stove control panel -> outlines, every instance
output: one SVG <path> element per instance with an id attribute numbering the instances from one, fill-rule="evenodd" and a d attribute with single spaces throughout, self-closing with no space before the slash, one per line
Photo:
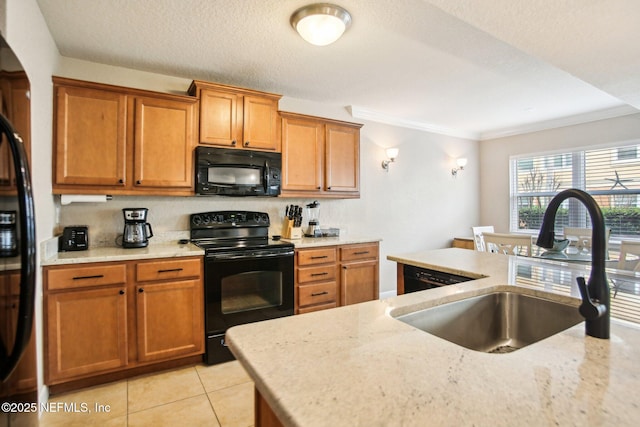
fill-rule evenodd
<path id="1" fill-rule="evenodd" d="M 215 211 L 211 212 L 192 214 L 190 218 L 190 229 L 210 228 L 257 227 L 268 227 L 270 224 L 268 213 L 248 211 Z"/>

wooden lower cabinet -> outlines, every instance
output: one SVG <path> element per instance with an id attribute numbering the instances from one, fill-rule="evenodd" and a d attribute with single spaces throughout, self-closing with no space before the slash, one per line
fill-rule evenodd
<path id="1" fill-rule="evenodd" d="M 278 418 L 269 405 L 258 390 L 259 389 L 255 388 L 254 395 L 254 423 L 255 427 L 283 427 L 284 425 Z"/>
<path id="2" fill-rule="evenodd" d="M 175 282 L 139 285 L 136 290 L 137 333 L 138 361 L 152 361 L 196 353 L 202 351 L 203 324 L 204 318 L 202 303 L 202 286 L 200 280 L 188 280 Z"/>
<path id="3" fill-rule="evenodd" d="M 129 369 L 148 364 L 201 354 L 204 350 L 204 331 L 202 261 L 200 257 L 161 260 L 84 264 L 80 266 L 53 266 L 44 268 L 45 332 L 45 383 L 51 385 Z"/>
<path id="4" fill-rule="evenodd" d="M 379 262 L 378 257 L 379 245 L 376 241 L 371 243 L 343 245 L 300 249 L 296 250 L 295 277 L 296 304 L 294 313 L 299 314 L 377 299 L 379 295 Z"/>
<path id="5" fill-rule="evenodd" d="M 369 243 L 340 246 L 341 275 L 340 280 L 340 305 L 348 305 L 378 299 L 379 295 L 379 245 L 376 241 L 375 243 Z"/>
<path id="6" fill-rule="evenodd" d="M 19 270 L 8 270 L 0 272 L 0 323 L 5 329 L 0 330 L 0 336 L 5 346 L 12 345 L 16 337 L 20 295 L 20 282 L 21 274 Z M 33 324 L 30 340 L 24 352 L 13 373 L 8 380 L 4 382 L 0 388 L 0 397 L 4 398 L 9 395 L 32 393 L 37 393 L 37 364 L 35 344 L 36 340 L 35 333 L 35 323 Z"/>
<path id="7" fill-rule="evenodd" d="M 125 286 L 123 284 L 105 288 L 63 292 L 50 295 L 47 300 L 48 349 L 47 356 L 48 376 L 52 381 L 63 378 L 71 378 L 102 371 L 125 367 L 128 363 L 127 346 L 127 310 Z"/>
<path id="8" fill-rule="evenodd" d="M 377 299 L 379 294 L 378 283 L 378 260 L 371 261 L 347 263 L 343 263 L 341 269 L 340 289 L 341 293 L 340 297 L 341 305 L 348 305 Z"/>

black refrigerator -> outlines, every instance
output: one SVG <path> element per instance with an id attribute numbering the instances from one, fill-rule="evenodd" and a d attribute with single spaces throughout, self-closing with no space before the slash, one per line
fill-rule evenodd
<path id="1" fill-rule="evenodd" d="M 38 409 L 37 404 L 37 383 L 34 328 L 36 246 L 34 209 L 29 166 L 23 142 L 9 121 L 0 113 L 0 130 L 1 134 L 0 149 L 0 378 L 1 382 L 0 389 L 1 402 L 0 415 L 0 427 L 16 425 L 36 425 Z"/>

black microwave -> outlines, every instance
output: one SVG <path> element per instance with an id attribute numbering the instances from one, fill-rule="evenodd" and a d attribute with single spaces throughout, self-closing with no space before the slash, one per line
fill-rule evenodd
<path id="1" fill-rule="evenodd" d="M 202 195 L 251 196 L 279 196 L 281 188 L 281 172 L 282 162 L 281 153 L 265 152 L 241 149 L 212 148 L 199 145 L 196 149 L 196 194 Z"/>

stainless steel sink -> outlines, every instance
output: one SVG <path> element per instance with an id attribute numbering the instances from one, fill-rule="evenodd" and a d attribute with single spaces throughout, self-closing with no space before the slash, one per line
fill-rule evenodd
<path id="1" fill-rule="evenodd" d="M 469 349 L 489 353 L 509 353 L 546 338 L 578 324 L 584 320 L 578 312 L 577 306 L 572 305 L 515 292 L 496 292 L 488 294 L 481 295 L 413 312 L 396 317 L 396 319 L 429 333 Z"/>

